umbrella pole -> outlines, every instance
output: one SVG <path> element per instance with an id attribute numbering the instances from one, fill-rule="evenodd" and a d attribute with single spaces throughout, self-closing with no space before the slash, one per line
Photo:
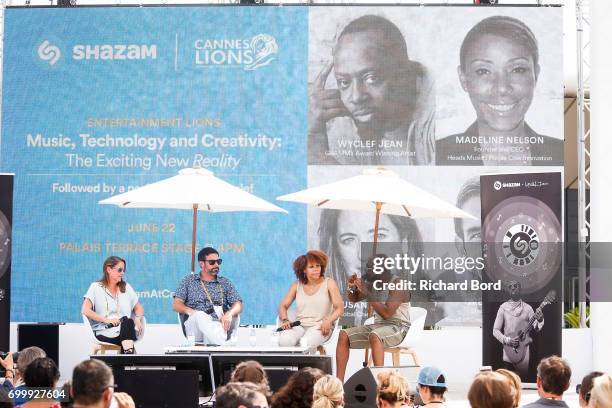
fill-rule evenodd
<path id="1" fill-rule="evenodd" d="M 192 241 L 191 262 L 191 269 L 192 275 L 195 271 L 195 255 L 196 237 L 197 215 L 198 204 L 193 204 L 193 211 L 192 232 Z"/>
<path id="2" fill-rule="evenodd" d="M 372 251 L 372 256 L 376 255 L 377 251 L 378 230 L 379 226 L 380 213 L 382 206 L 382 202 L 376 202 L 376 213 L 374 231 L 374 235 Z M 365 349 L 365 358 L 363 364 L 364 368 L 368 366 L 369 358 L 369 349 L 367 346 Z M 367 313 L 369 319 L 372 313 L 372 307 L 368 301 L 368 309 Z"/>

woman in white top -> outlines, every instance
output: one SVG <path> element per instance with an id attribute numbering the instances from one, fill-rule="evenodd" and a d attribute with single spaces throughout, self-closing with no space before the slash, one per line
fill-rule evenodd
<path id="1" fill-rule="evenodd" d="M 296 346 L 303 337 L 302 344 L 314 349 L 322 344 L 332 332 L 334 323 L 343 313 L 344 307 L 338 286 L 334 280 L 324 276 L 325 271 L 328 261 L 327 255 L 320 251 L 312 250 L 294 260 L 293 268 L 298 281 L 292 284 L 279 306 L 279 315 L 282 331 L 279 338 L 279 346 Z M 294 300 L 296 301 L 297 311 L 296 321 L 300 321 L 300 326 L 292 327 L 287 312 Z"/>
<path id="2" fill-rule="evenodd" d="M 144 311 L 133 288 L 123 280 L 126 267 L 125 259 L 115 256 L 111 256 L 104 261 L 102 278 L 98 281 L 92 283 L 84 297 L 82 312 L 90 321 L 95 335 L 99 340 L 121 346 L 122 353 L 129 354 L 134 354 L 134 342 L 137 338 L 137 334 L 142 331 Z"/>

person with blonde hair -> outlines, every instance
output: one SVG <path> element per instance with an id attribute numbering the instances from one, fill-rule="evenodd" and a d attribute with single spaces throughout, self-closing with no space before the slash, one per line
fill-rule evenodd
<path id="1" fill-rule="evenodd" d="M 320 378 L 315 384 L 313 390 L 313 401 L 312 408 L 336 408 L 344 405 L 344 391 L 342 382 L 337 378 L 331 375 L 326 375 Z"/>
<path id="2" fill-rule="evenodd" d="M 577 385 L 576 390 L 579 397 L 579 406 L 582 408 L 588 407 L 592 389 L 594 384 L 593 383 L 594 379 L 604 374 L 603 372 L 597 371 L 593 371 L 588 374 L 583 378 L 581 383 Z"/>
<path id="3" fill-rule="evenodd" d="M 612 407 L 612 376 L 609 374 L 605 374 L 598 377 L 593 380 L 593 389 L 592 387 L 588 408 L 605 408 Z"/>
<path id="4" fill-rule="evenodd" d="M 380 408 L 398 408 L 409 402 L 410 394 L 408 380 L 401 374 L 391 371 L 383 371 L 377 375 L 378 384 L 377 393 L 377 406 Z"/>
<path id="5" fill-rule="evenodd" d="M 485 371 L 478 374 L 473 381 L 468 392 L 468 398 L 471 408 L 511 408 L 515 407 L 512 386 L 510 382 L 506 376 L 498 372 Z"/>
<path id="6" fill-rule="evenodd" d="M 505 369 L 499 369 L 495 371 L 508 379 L 511 386 L 513 399 L 513 407 L 516 408 L 519 406 L 521 397 L 522 384 L 519 376 L 515 373 L 509 370 Z"/>

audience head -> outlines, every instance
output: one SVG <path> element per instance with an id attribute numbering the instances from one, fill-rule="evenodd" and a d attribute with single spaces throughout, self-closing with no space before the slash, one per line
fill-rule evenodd
<path id="1" fill-rule="evenodd" d="M 312 408 L 335 408 L 344 405 L 344 391 L 342 382 L 337 377 L 329 375 L 320 378 L 314 385 L 314 391 Z"/>
<path id="2" fill-rule="evenodd" d="M 19 357 L 16 363 L 18 372 L 22 377 L 27 367 L 30 363 L 36 359 L 46 357 L 46 354 L 44 350 L 40 348 L 35 346 L 25 348 L 19 352 Z"/>
<path id="3" fill-rule="evenodd" d="M 603 373 L 598 371 L 593 371 L 585 376 L 582 381 L 577 387 L 577 392 L 579 395 L 579 405 L 584 408 L 588 406 L 591 394 L 591 391 L 593 387 L 593 382 L 596 377 L 603 375 Z"/>
<path id="4" fill-rule="evenodd" d="M 262 386 L 266 391 L 266 397 L 269 392 L 269 381 L 263 366 L 259 362 L 252 360 L 248 360 L 239 363 L 232 372 L 230 382 L 238 383 L 249 382 Z"/>
<path id="5" fill-rule="evenodd" d="M 296 258 L 293 264 L 293 267 L 296 277 L 304 284 L 308 283 L 306 272 L 308 265 L 320 265 L 320 276 L 324 276 L 326 267 L 328 263 L 328 256 L 324 252 L 316 250 L 310 250 L 305 255 L 301 255 Z"/>
<path id="6" fill-rule="evenodd" d="M 543 397 L 550 395 L 560 397 L 568 388 L 570 384 L 571 374 L 571 369 L 568 363 L 562 358 L 555 355 L 542 359 L 538 365 L 537 370 L 537 379 L 538 393 Z"/>
<path id="7" fill-rule="evenodd" d="M 61 388 L 61 392 L 62 392 L 64 397 L 60 402 L 61 407 L 64 408 L 72 408 L 73 406 L 73 399 L 71 395 L 71 383 L 70 381 L 66 381 Z"/>
<path id="8" fill-rule="evenodd" d="M 251 408 L 260 407 L 267 408 L 268 406 L 264 387 L 250 382 L 231 382 L 217 389 L 216 394 L 216 401 L 215 406 L 218 408 Z"/>
<path id="9" fill-rule="evenodd" d="M 307 367 L 301 369 L 290 377 L 287 383 L 276 392 L 272 398 L 272 408 L 311 408 L 313 399 L 313 387 L 317 380 L 324 376 L 324 373 L 319 369 Z"/>
<path id="10" fill-rule="evenodd" d="M 60 372 L 55 362 L 50 358 L 46 357 L 42 357 L 36 359 L 29 364 L 26 369 L 24 375 L 24 382 L 28 388 L 54 388 L 60 377 Z"/>
<path id="11" fill-rule="evenodd" d="M 12 398 L 9 397 L 7 389 L 4 387 L 0 386 L 0 408 L 13 408 L 14 406 Z"/>
<path id="12" fill-rule="evenodd" d="M 609 374 L 603 374 L 593 380 L 593 386 L 588 407 L 591 408 L 605 408 L 612 407 L 612 376 Z"/>
<path id="13" fill-rule="evenodd" d="M 508 380 L 512 390 L 513 403 L 513 407 L 515 408 L 519 406 L 521 397 L 522 384 L 519 376 L 515 373 L 509 370 L 505 369 L 497 369 L 496 372 L 505 376 Z"/>
<path id="14" fill-rule="evenodd" d="M 420 370 L 418 378 L 418 391 L 424 403 L 427 404 L 431 401 L 442 401 L 444 397 L 444 393 L 447 391 L 447 387 L 445 377 L 442 371 L 436 367 L 425 367 Z"/>
<path id="15" fill-rule="evenodd" d="M 104 362 L 97 360 L 85 360 L 76 366 L 73 372 L 71 394 L 75 404 L 84 405 L 93 405 L 102 402 L 105 407 L 109 406 L 113 396 L 114 379 L 111 370 Z"/>
<path id="16" fill-rule="evenodd" d="M 515 401 L 513 387 L 510 380 L 504 375 L 497 372 L 486 371 L 478 374 L 473 381 L 468 392 L 468 398 L 471 408 L 511 408 L 515 407 Z"/>
<path id="17" fill-rule="evenodd" d="M 377 394 L 377 405 L 380 407 L 398 407 L 405 403 L 409 398 L 409 385 L 407 379 L 401 374 L 391 371 L 382 371 L 377 376 L 378 385 Z"/>

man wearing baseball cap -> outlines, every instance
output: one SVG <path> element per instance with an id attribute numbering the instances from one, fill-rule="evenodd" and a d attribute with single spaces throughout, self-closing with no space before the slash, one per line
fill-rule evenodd
<path id="1" fill-rule="evenodd" d="M 440 408 L 445 406 L 444 401 L 444 395 L 447 390 L 447 386 L 444 374 L 439 368 L 431 366 L 420 369 L 418 380 L 417 390 L 424 404 L 423 408 Z"/>

